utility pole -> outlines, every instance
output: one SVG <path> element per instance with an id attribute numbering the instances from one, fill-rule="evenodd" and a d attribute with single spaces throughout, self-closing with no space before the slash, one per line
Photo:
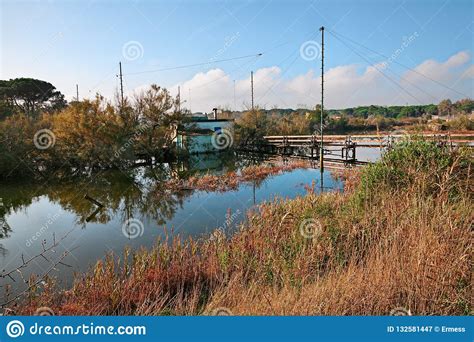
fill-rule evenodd
<path id="1" fill-rule="evenodd" d="M 321 26 L 319 30 L 320 30 L 322 35 L 321 36 L 321 104 L 320 127 L 320 144 L 321 142 L 320 149 L 320 168 L 321 174 L 324 170 L 324 159 L 323 152 L 324 154 L 323 143 L 323 125 L 324 103 L 324 26 Z"/>
<path id="2" fill-rule="evenodd" d="M 253 112 L 254 110 L 254 88 L 253 75 L 253 71 L 251 71 L 251 108 Z"/>
<path id="3" fill-rule="evenodd" d="M 119 64 L 119 71 L 120 83 L 121 99 L 121 106 L 122 108 L 124 103 L 123 86 L 123 81 L 122 66 L 120 61 Z"/>
<path id="4" fill-rule="evenodd" d="M 79 91 L 78 84 L 76 84 L 76 101 L 79 102 Z"/>

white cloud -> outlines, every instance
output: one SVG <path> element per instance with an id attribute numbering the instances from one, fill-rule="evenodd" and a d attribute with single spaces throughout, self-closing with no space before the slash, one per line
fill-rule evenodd
<path id="1" fill-rule="evenodd" d="M 462 51 L 448 58 L 444 63 L 433 60 L 427 60 L 413 69 L 417 72 L 407 71 L 404 76 L 405 80 L 423 85 L 424 85 L 428 80 L 420 74 L 426 75 L 435 80 L 444 84 L 451 84 L 459 80 L 464 70 L 458 70 L 458 69 L 466 66 L 470 59 L 469 53 Z"/>
<path id="2" fill-rule="evenodd" d="M 345 65 L 328 69 L 325 75 L 325 105 L 329 108 L 341 108 L 372 104 L 386 105 L 428 103 L 436 103 L 448 97 L 454 100 L 463 97 L 418 74 L 421 73 L 438 82 L 444 84 L 472 97 L 473 93 L 474 66 L 470 63 L 471 57 L 468 53 L 463 51 L 452 56 L 445 61 L 426 60 L 414 68 L 418 73 L 409 71 L 397 77 L 379 64 L 367 67 L 360 72 L 358 65 Z M 319 71 L 311 70 L 291 78 L 284 78 L 279 67 L 273 66 L 257 70 L 254 74 L 254 86 L 255 104 L 265 108 L 278 107 L 282 108 L 313 107 L 320 102 L 320 78 Z M 190 79 L 180 83 L 182 100 L 186 100 L 184 106 L 196 111 L 208 111 L 217 106 L 234 108 L 234 79 L 222 69 L 212 69 L 196 74 Z M 235 81 L 236 109 L 240 110 L 250 106 L 250 76 Z M 176 95 L 178 84 L 169 88 L 172 93 Z M 390 80 L 382 74 L 380 70 L 389 75 Z"/>

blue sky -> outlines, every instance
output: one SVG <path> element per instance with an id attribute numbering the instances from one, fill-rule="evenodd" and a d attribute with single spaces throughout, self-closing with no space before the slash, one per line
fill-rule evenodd
<path id="1" fill-rule="evenodd" d="M 472 1 L 465 0 L 381 1 L 202 1 L 57 1 L 1 1 L 1 63 L 0 78 L 32 77 L 50 81 L 70 99 L 75 95 L 75 84 L 79 83 L 80 97 L 92 97 L 97 91 L 111 99 L 117 88 L 118 61 L 122 61 L 125 78 L 125 90 L 128 95 L 146 88 L 151 82 L 164 86 L 176 93 L 178 84 L 189 107 L 202 111 L 218 106 L 241 109 L 250 103 L 249 76 L 251 70 L 255 71 L 255 92 L 258 105 L 265 107 L 312 107 L 319 101 L 320 63 L 318 55 L 320 36 L 318 29 L 323 24 L 328 30 L 325 36 L 325 49 L 327 77 L 327 103 L 332 108 L 369 104 L 395 104 L 436 102 L 445 97 L 455 99 L 473 95 L 474 11 Z M 139 74 L 134 73 L 256 54 L 261 52 L 262 56 L 165 71 Z M 357 45 L 347 46 L 328 31 L 348 38 L 388 57 L 384 58 Z M 437 84 L 396 64 L 402 63 L 437 81 Z M 316 55 L 305 56 L 304 46 L 315 47 Z"/>

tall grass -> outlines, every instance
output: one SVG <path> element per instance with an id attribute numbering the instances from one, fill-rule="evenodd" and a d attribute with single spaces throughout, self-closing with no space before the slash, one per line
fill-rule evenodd
<path id="1" fill-rule="evenodd" d="M 397 146 L 378 163 L 366 168 L 348 183 L 356 185 L 344 193 L 309 194 L 292 200 L 279 200 L 261 205 L 258 211 L 248 213 L 248 220 L 237 233 L 229 238 L 219 231 L 214 232 L 209 238 L 197 241 L 174 238 L 170 241 L 159 241 L 152 250 L 127 251 L 121 260 L 111 255 L 88 273 L 77 278 L 72 289 L 57 293 L 52 286 L 37 294 L 31 294 L 27 302 L 13 308 L 19 314 L 29 314 L 38 306 L 50 306 L 57 314 L 88 315 L 183 315 L 212 313 L 214 309 L 224 307 L 236 315 L 362 315 L 387 314 L 396 307 L 404 307 L 419 315 L 455 315 L 472 314 L 472 196 L 471 157 L 468 150 L 449 151 L 424 141 L 411 141 Z"/>

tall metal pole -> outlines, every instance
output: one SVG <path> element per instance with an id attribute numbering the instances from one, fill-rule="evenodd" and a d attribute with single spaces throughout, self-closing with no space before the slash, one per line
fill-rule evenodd
<path id="1" fill-rule="evenodd" d="M 256 205 L 256 182 L 254 179 L 253 184 L 253 204 Z"/>
<path id="2" fill-rule="evenodd" d="M 178 86 L 178 93 L 177 97 L 178 101 L 178 111 L 180 112 L 181 103 L 180 94 L 180 86 Z"/>
<path id="3" fill-rule="evenodd" d="M 324 27 L 323 25 L 320 29 L 322 35 L 321 36 L 321 104 L 320 127 L 320 144 L 321 142 L 320 149 L 320 169 L 322 173 L 324 170 L 324 160 L 323 151 L 324 153 L 323 144 L 323 126 L 324 104 Z"/>
<path id="4" fill-rule="evenodd" d="M 122 66 L 120 61 L 119 64 L 119 74 L 120 80 L 121 102 L 121 106 L 122 108 L 124 103 L 123 86 L 123 81 Z"/>
<path id="5" fill-rule="evenodd" d="M 253 75 L 253 71 L 251 71 L 251 108 L 253 112 L 254 109 L 254 88 Z"/>
<path id="6" fill-rule="evenodd" d="M 76 84 L 76 101 L 79 102 L 79 91 L 78 84 Z"/>

